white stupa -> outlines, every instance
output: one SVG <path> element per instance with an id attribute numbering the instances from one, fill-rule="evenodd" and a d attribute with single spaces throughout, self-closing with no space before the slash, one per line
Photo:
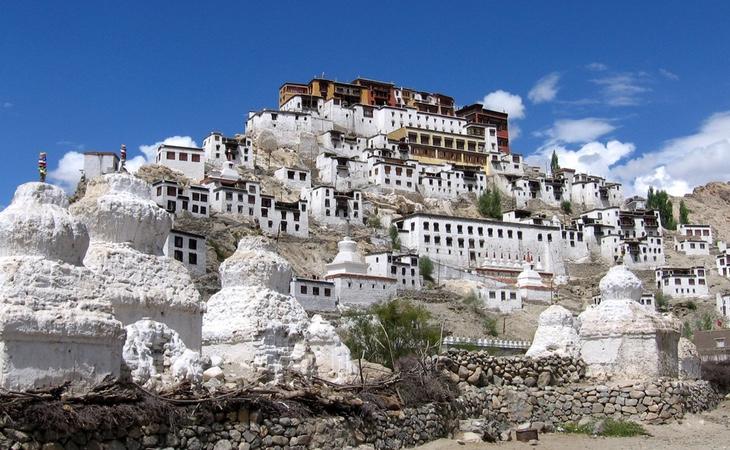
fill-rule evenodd
<path id="1" fill-rule="evenodd" d="M 368 267 L 357 247 L 357 243 L 349 237 L 345 237 L 342 241 L 338 242 L 338 252 L 332 263 L 326 264 L 327 275 L 344 273 L 351 274 L 367 274 Z"/>
<path id="2" fill-rule="evenodd" d="M 564 357 L 577 357 L 580 353 L 580 340 L 577 330 L 577 321 L 569 310 L 559 305 L 552 305 L 541 313 L 538 320 L 538 327 L 535 333 L 532 344 L 526 353 L 526 356 L 536 358 L 552 356 L 554 355 Z"/>
<path id="3" fill-rule="evenodd" d="M 164 324 L 179 334 L 188 349 L 200 350 L 201 340 L 202 316 L 204 305 L 186 267 L 181 263 L 163 255 L 162 248 L 171 228 L 171 216 L 151 200 L 149 184 L 131 175 L 124 173 L 114 173 L 90 180 L 83 198 L 71 206 L 70 211 L 84 223 L 88 229 L 91 241 L 83 263 L 104 278 L 108 288 L 112 293 L 114 315 L 125 325 L 130 325 L 143 319 L 150 319 Z"/>
<path id="4" fill-rule="evenodd" d="M 204 354 L 222 356 L 228 363 L 237 365 L 241 369 L 267 374 L 276 378 L 285 370 L 294 370 L 309 375 L 318 374 L 322 377 L 337 381 L 345 380 L 352 375 L 353 368 L 349 351 L 341 342 L 331 325 L 320 319 L 311 324 L 305 310 L 295 298 L 289 295 L 289 285 L 292 273 L 290 264 L 276 253 L 271 241 L 263 237 L 245 237 L 239 243 L 236 252 L 220 265 L 222 290 L 215 294 L 209 299 L 203 322 Z"/>
<path id="5" fill-rule="evenodd" d="M 112 304 L 103 279 L 81 265 L 89 240 L 86 227 L 67 212 L 68 200 L 62 189 L 45 183 L 27 183 L 18 187 L 10 206 L 0 213 L 0 386 L 7 389 L 22 390 L 62 384 L 69 381 L 75 384 L 92 385 L 109 378 L 119 377 L 125 333 L 121 323 L 112 317 Z"/>
<path id="6" fill-rule="evenodd" d="M 587 372 L 589 376 L 631 380 L 654 379 L 661 377 L 678 377 L 678 345 L 680 324 L 677 319 L 644 307 L 638 303 L 642 290 L 642 282 L 622 264 L 611 268 L 599 284 L 602 300 L 599 306 L 589 308 L 579 315 L 581 346 L 581 356 L 587 364 Z"/>

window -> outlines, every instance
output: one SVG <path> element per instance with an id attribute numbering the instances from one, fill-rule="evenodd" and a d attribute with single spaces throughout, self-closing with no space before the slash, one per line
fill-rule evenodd
<path id="1" fill-rule="evenodd" d="M 181 262 L 183 261 L 183 252 L 179 250 L 175 250 L 174 253 L 174 259 Z"/>
<path id="2" fill-rule="evenodd" d="M 189 253 L 188 258 L 188 260 L 189 264 L 193 265 L 197 265 L 197 254 L 193 253 Z"/>
<path id="3" fill-rule="evenodd" d="M 330 297 L 331 295 L 331 289 L 329 288 L 324 288 L 324 294 L 326 297 Z"/>
<path id="4" fill-rule="evenodd" d="M 200 155 L 196 154 L 192 154 L 191 157 L 191 161 L 194 162 L 201 162 Z"/>
<path id="5" fill-rule="evenodd" d="M 179 160 L 182 161 L 187 161 L 188 159 L 188 154 L 184 152 L 180 152 L 182 153 L 179 153 Z"/>
<path id="6" fill-rule="evenodd" d="M 725 348 L 726 344 L 725 342 L 725 338 L 716 338 L 715 341 L 715 347 L 718 348 Z"/>
<path id="7" fill-rule="evenodd" d="M 175 153 L 173 152 L 168 151 L 167 153 L 166 151 L 166 159 L 169 160 L 175 160 Z"/>
<path id="8" fill-rule="evenodd" d="M 191 250 L 197 250 L 197 240 L 193 238 L 190 238 L 188 242 L 188 248 Z"/>
<path id="9" fill-rule="evenodd" d="M 307 294 L 307 286 L 303 285 L 301 285 L 300 288 L 300 293 L 303 294 Z"/>

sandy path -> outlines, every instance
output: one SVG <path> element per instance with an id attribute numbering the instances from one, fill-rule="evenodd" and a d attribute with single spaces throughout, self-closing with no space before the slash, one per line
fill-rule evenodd
<path id="1" fill-rule="evenodd" d="M 715 411 L 694 415 L 688 415 L 682 423 L 645 427 L 651 436 L 631 438 L 596 438 L 579 435 L 570 435 L 559 433 L 544 434 L 540 436 L 540 442 L 537 448 L 561 450 L 613 450 L 636 449 L 669 449 L 673 450 L 696 449 L 730 449 L 730 401 L 725 401 Z M 470 450 L 493 449 L 507 450 L 518 449 L 525 450 L 533 447 L 525 443 L 515 441 L 492 444 L 484 443 L 460 445 L 454 440 L 442 439 L 420 447 L 419 450 Z"/>

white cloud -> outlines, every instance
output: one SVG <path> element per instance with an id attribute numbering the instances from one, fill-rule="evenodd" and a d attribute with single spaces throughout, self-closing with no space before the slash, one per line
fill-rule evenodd
<path id="1" fill-rule="evenodd" d="M 611 140 L 606 143 L 596 142 L 589 142 L 574 151 L 561 145 L 545 145 L 527 158 L 528 163 L 541 167 L 546 167 L 554 150 L 558 157 L 560 166 L 574 169 L 579 172 L 602 176 L 612 179 L 611 173 L 614 166 L 621 160 L 634 152 L 635 146 L 631 143 L 626 143 L 616 140 Z"/>
<path id="2" fill-rule="evenodd" d="M 586 66 L 587 69 L 593 71 L 604 71 L 608 68 L 605 64 L 597 62 L 594 62 L 587 65 Z"/>
<path id="3" fill-rule="evenodd" d="M 641 94 L 651 90 L 645 84 L 645 74 L 641 73 L 624 73 L 591 80 L 595 84 L 601 87 L 603 96 L 606 103 L 611 106 L 633 106 L 642 103 Z"/>
<path id="4" fill-rule="evenodd" d="M 78 144 L 77 149 L 64 154 L 59 161 L 57 168 L 49 172 L 49 180 L 57 184 L 68 192 L 73 192 L 81 176 L 81 170 L 83 170 L 84 154 L 76 150 L 83 150 L 84 145 Z M 197 147 L 196 143 L 190 136 L 173 136 L 150 145 L 140 145 L 139 150 L 140 154 L 127 159 L 126 167 L 128 171 L 134 173 L 143 165 L 155 162 L 157 147 L 161 144 L 177 145 L 191 147 Z M 74 144 L 68 141 L 60 141 L 56 144 L 63 145 Z"/>
<path id="5" fill-rule="evenodd" d="M 560 74 L 556 72 L 553 72 L 541 78 L 528 93 L 528 97 L 533 103 L 537 104 L 554 100 L 559 89 L 557 84 L 560 78 Z"/>
<path id="6" fill-rule="evenodd" d="M 13 103 L 6 101 L 2 103 L 2 107 L 6 109 L 12 108 L 14 105 Z"/>
<path id="7" fill-rule="evenodd" d="M 551 129 L 543 134 L 550 139 L 549 143 L 584 143 L 592 141 L 616 129 L 608 120 L 590 117 L 582 119 L 571 119 L 557 120 Z"/>
<path id="8" fill-rule="evenodd" d="M 49 180 L 55 183 L 68 192 L 73 192 L 75 189 L 81 176 L 81 171 L 83 168 L 84 157 L 82 153 L 75 151 L 70 151 L 63 155 L 61 159 L 59 160 L 57 168 L 49 172 Z"/>
<path id="9" fill-rule="evenodd" d="M 644 194 L 649 185 L 665 190 L 672 195 L 678 196 L 691 192 L 692 188 L 713 181 L 730 181 L 730 110 L 714 114 L 704 121 L 696 133 L 668 141 L 659 150 L 646 153 L 616 168 L 616 173 L 639 194 Z"/>
<path id="10" fill-rule="evenodd" d="M 666 69 L 660 67 L 659 72 L 659 73 L 666 78 L 672 81 L 678 81 L 680 77 L 676 74 Z"/>
<path id="11" fill-rule="evenodd" d="M 488 109 L 500 112 L 506 112 L 509 116 L 510 119 L 520 119 L 525 117 L 525 109 L 521 96 L 502 90 L 497 90 L 486 95 L 481 103 Z"/>

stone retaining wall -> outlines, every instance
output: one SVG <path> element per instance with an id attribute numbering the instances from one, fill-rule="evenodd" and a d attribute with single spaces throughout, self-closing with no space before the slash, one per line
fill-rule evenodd
<path id="1" fill-rule="evenodd" d="M 614 385 L 576 385 L 539 388 L 524 386 L 489 386 L 478 388 L 465 382 L 460 383 L 461 396 L 450 404 L 432 404 L 396 411 L 378 411 L 367 414 L 364 409 L 354 409 L 350 414 L 328 415 L 324 414 L 301 418 L 266 416 L 261 412 L 244 408 L 231 411 L 213 411 L 204 407 L 189 407 L 186 411 L 189 422 L 172 428 L 169 424 L 152 424 L 127 428 L 110 425 L 107 430 L 79 431 L 67 434 L 46 431 L 44 427 L 12 423 L 7 417 L 0 425 L 0 448 L 56 450 L 164 448 L 202 450 L 255 449 L 259 448 L 300 449 L 311 448 L 340 449 L 367 443 L 378 449 L 395 449 L 419 445 L 438 438 L 449 436 L 459 428 L 459 420 L 470 418 L 486 418 L 495 434 L 526 422 L 536 429 L 549 431 L 559 424 L 584 418 L 621 418 L 658 423 L 680 418 L 687 412 L 694 412 L 715 407 L 721 398 L 705 381 L 672 381 L 649 383 Z"/>
<path id="2" fill-rule="evenodd" d="M 581 359 L 575 358 L 551 356 L 546 358 L 534 359 L 523 356 L 501 357 L 492 356 L 486 351 L 471 352 L 464 350 L 452 349 L 438 357 L 439 366 L 448 371 L 454 381 L 465 381 L 478 387 L 490 385 L 500 386 L 505 385 L 533 387 L 534 386 L 543 387 L 553 385 L 560 385 L 579 382 L 585 378 L 585 364 Z"/>

